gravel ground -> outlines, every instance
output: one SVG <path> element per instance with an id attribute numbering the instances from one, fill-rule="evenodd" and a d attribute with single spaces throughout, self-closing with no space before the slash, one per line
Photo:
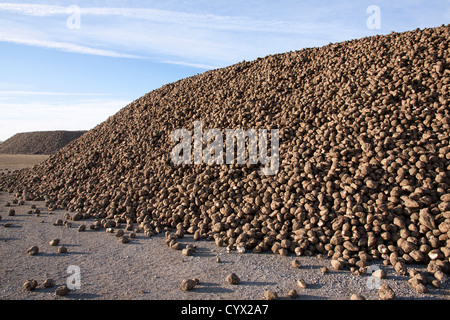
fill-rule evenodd
<path id="1" fill-rule="evenodd" d="M 8 209 L 4 203 L 14 201 L 14 195 L 2 192 L 0 196 L 0 269 L 0 300 L 36 300 L 59 299 L 108 300 L 112 299 L 133 300 L 261 300 L 266 289 L 276 291 L 281 299 L 288 299 L 288 290 L 297 289 L 299 300 L 347 300 L 355 292 L 371 300 L 378 300 L 377 289 L 372 289 L 367 284 L 371 278 L 367 275 L 356 276 L 347 271 L 331 271 L 323 276 L 320 269 L 325 265 L 331 270 L 330 260 L 313 257 L 278 256 L 271 254 L 227 253 L 225 248 L 216 247 L 214 242 L 194 241 L 189 235 L 179 241 L 182 246 L 194 243 L 197 247 L 194 256 L 184 257 L 181 252 L 169 249 L 165 244 L 165 237 L 161 235 L 149 238 L 140 232 L 129 244 L 122 244 L 113 234 L 89 230 L 89 225 L 93 222 L 88 220 L 73 222 L 71 228 L 52 225 L 58 219 L 63 219 L 64 211 L 48 212 L 42 202 L 26 202 L 24 206 L 12 205 Z M 449 299 L 450 280 L 444 283 L 440 289 L 429 288 L 430 292 L 426 294 L 419 294 L 408 285 L 406 277 L 398 276 L 392 268 L 383 266 L 378 262 L 373 265 L 385 269 L 388 277 L 380 282 L 387 283 L 394 289 L 397 299 Z M 67 272 L 70 266 L 77 266 L 80 271 L 81 287 L 64 297 L 54 296 L 55 288 L 43 288 L 42 283 L 47 278 L 53 278 L 58 286 L 65 284 L 74 276 Z M 180 283 L 185 278 L 198 278 L 201 282 L 191 291 L 185 292 L 180 289 Z M 22 286 L 27 279 L 38 280 L 38 287 L 32 292 L 23 291 Z M 231 285 L 226 282 L 226 276 L 233 271 L 242 279 L 240 285 Z M 60 239 L 60 246 L 68 247 L 68 252 L 64 254 L 57 253 L 57 247 L 49 246 L 49 241 L 56 238 Z M 33 203 L 43 212 L 38 216 L 26 214 Z M 39 255 L 27 256 L 27 250 L 33 246 L 39 246 Z M 296 282 L 301 277 L 307 284 L 307 289 L 300 289 Z M 291 261 L 296 258 L 302 266 L 298 269 L 291 268 Z M 87 224 L 86 232 L 77 232 L 80 224 Z M 6 215 L 11 207 L 17 211 L 15 216 Z M 409 268 L 424 269 L 424 266 L 409 266 Z M 13 224 L 8 228 L 3 227 L 7 223 Z M 216 260 L 217 256 L 222 260 L 219 264 Z"/>

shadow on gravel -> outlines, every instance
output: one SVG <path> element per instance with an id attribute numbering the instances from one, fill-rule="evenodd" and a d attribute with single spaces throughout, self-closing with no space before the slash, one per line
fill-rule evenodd
<path id="1" fill-rule="evenodd" d="M 197 247 L 195 250 L 194 256 L 195 255 L 201 257 L 212 257 L 217 256 L 213 254 L 209 252 L 211 251 L 205 248 Z"/>
<path id="2" fill-rule="evenodd" d="M 398 301 L 404 300 L 402 301 L 413 300 L 434 300 L 432 301 L 441 300 L 449 300 L 445 298 L 440 298 L 436 297 L 436 294 L 438 293 L 434 293 L 434 294 L 431 298 L 430 296 L 416 297 L 412 298 L 408 296 L 395 297 L 394 300 L 400 300 Z"/>
<path id="3" fill-rule="evenodd" d="M 323 287 L 325 285 L 318 283 L 311 283 L 313 284 L 308 284 L 307 289 L 319 289 Z"/>
<path id="4" fill-rule="evenodd" d="M 47 295 L 53 296 L 54 300 L 86 300 L 98 298 L 100 297 L 100 295 L 89 293 L 81 292 L 78 290 L 71 290 L 67 296 L 61 297 L 55 295 L 55 291 L 57 287 L 58 287 L 63 284 L 58 284 L 53 287 L 49 288 L 37 288 L 35 292 Z"/>
<path id="5" fill-rule="evenodd" d="M 309 270 L 318 270 L 324 267 L 321 265 L 302 265 L 301 264 L 300 269 Z"/>
<path id="6" fill-rule="evenodd" d="M 268 282 L 250 281 L 242 281 L 241 280 L 240 285 L 258 286 L 272 286 L 277 284 L 274 282 Z"/>
<path id="7" fill-rule="evenodd" d="M 8 227 L 4 227 L 4 224 L 2 224 L 2 227 L 10 229 L 20 229 L 23 227 L 20 225 L 18 225 L 11 221 L 12 222 L 7 221 L 9 222 L 4 221 L 7 223 L 11 223 L 12 224 Z"/>
<path id="8" fill-rule="evenodd" d="M 59 254 L 55 252 L 55 253 L 44 252 L 40 252 L 34 257 L 54 257 L 62 255 L 63 254 Z"/>
<path id="9" fill-rule="evenodd" d="M 92 253 L 84 252 L 69 251 L 66 253 L 48 252 L 40 252 L 35 256 L 38 257 L 66 257 L 72 255 L 89 255 Z"/>
<path id="10" fill-rule="evenodd" d="M 76 244 L 63 244 L 63 246 L 68 247 L 79 247 L 82 245 Z"/>
<path id="11" fill-rule="evenodd" d="M 443 291 L 442 288 L 446 289 L 442 285 L 440 290 L 432 289 L 431 288 L 430 292 L 433 296 L 433 297 L 438 299 L 439 300 L 449 300 L 450 293 L 447 288 L 447 292 Z M 442 298 L 440 297 L 438 296 L 442 296 Z"/>
<path id="12" fill-rule="evenodd" d="M 64 298 L 71 300 L 88 300 L 98 298 L 101 296 L 99 295 L 90 293 L 86 293 L 74 291 L 72 291 Z"/>
<path id="13" fill-rule="evenodd" d="M 0 238 L 0 242 L 4 242 L 13 241 L 20 240 L 19 238 L 15 238 L 9 237 L 11 238 Z"/>
<path id="14" fill-rule="evenodd" d="M 55 255 L 62 256 L 79 255 L 88 255 L 91 253 L 83 252 L 69 251 L 66 253 L 58 253 Z"/>
<path id="15" fill-rule="evenodd" d="M 293 299 L 289 298 L 280 298 L 280 300 L 329 300 L 329 298 L 327 297 L 312 295 L 307 295 L 300 294 L 297 298 Z"/>
<path id="16" fill-rule="evenodd" d="M 226 288 L 223 288 L 220 284 L 214 283 L 204 282 L 200 282 L 200 283 L 193 291 L 201 293 L 230 293 L 234 291 Z"/>

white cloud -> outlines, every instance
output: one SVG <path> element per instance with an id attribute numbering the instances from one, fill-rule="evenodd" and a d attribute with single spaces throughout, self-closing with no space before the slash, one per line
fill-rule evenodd
<path id="1" fill-rule="evenodd" d="M 66 7 L 48 5 L 34 4 L 7 3 L 0 3 L 0 10 L 12 13 L 16 13 L 25 15 L 36 16 L 44 17 L 53 15 L 66 13 Z"/>
<path id="2" fill-rule="evenodd" d="M 318 1 L 261 1 L 261 5 L 256 8 L 256 2 L 248 1 L 240 4 L 239 8 L 245 10 L 227 9 L 225 14 L 210 14 L 207 7 L 212 7 L 211 12 L 224 12 L 223 3 L 203 1 L 173 2 L 163 4 L 152 2 L 153 7 L 157 5 L 165 9 L 125 7 L 119 6 L 148 6 L 148 2 L 115 1 L 111 2 L 95 1 L 93 5 L 86 1 L 86 6 L 80 4 L 81 29 L 74 32 L 66 28 L 66 20 L 73 12 L 68 10 L 72 4 L 59 1 L 51 1 L 60 5 L 17 3 L 0 3 L 0 41 L 5 41 L 78 53 L 123 58 L 146 58 L 157 62 L 177 64 L 205 69 L 214 66 L 220 67 L 261 56 L 362 37 L 374 34 L 364 25 L 367 17 L 366 6 L 360 1 L 352 0 L 344 3 L 328 1 L 318 4 Z M 440 21 L 449 15 L 448 9 L 434 9 L 436 0 L 431 7 L 422 0 L 406 4 L 382 1 L 378 4 L 383 8 L 383 26 L 394 28 L 398 24 L 408 26 L 416 24 L 427 25 L 436 20 L 437 15 Z M 102 7 L 103 3 L 115 5 L 117 7 Z M 230 7 L 236 6 L 237 1 L 232 1 Z M 17 28 L 10 28 L 13 23 Z M 397 18 L 388 20 L 389 16 Z"/>
<path id="3" fill-rule="evenodd" d="M 35 91 L 0 91 L 0 96 L 15 96 L 13 97 L 22 96 L 36 95 L 41 96 L 104 96 L 109 94 L 97 93 L 81 93 L 59 92 L 55 92 Z"/>
<path id="4" fill-rule="evenodd" d="M 134 59 L 143 58 L 137 55 L 121 53 L 111 50 L 106 50 L 100 49 L 79 45 L 73 43 L 63 42 L 44 40 L 27 37 L 18 37 L 13 34 L 3 34 L 2 30 L 0 30 L 0 41 L 26 45 L 30 46 L 34 46 L 52 49 L 56 49 L 62 51 L 84 54 L 96 55 L 100 56 L 120 58 L 132 58 Z"/>
<path id="5" fill-rule="evenodd" d="M 112 93 L 108 94 L 95 92 L 59 92 L 28 90 L 0 90 L 0 140 L 4 140 L 19 132 L 23 132 L 49 130 L 89 130 L 101 123 L 127 105 L 132 101 L 119 97 Z"/>
<path id="6" fill-rule="evenodd" d="M 83 98 L 79 98 L 72 101 L 51 101 L 47 100 L 31 101 L 25 103 L 17 101 L 13 102 L 4 102 L 0 101 L 0 140 L 4 141 L 13 135 L 19 132 L 23 132 L 49 130 L 89 130 L 101 123 L 131 102 L 126 100 L 107 98 Z"/>
<path id="7" fill-rule="evenodd" d="M 319 23 L 301 23 L 289 21 L 266 19 L 268 20 L 254 19 L 248 17 L 207 14 L 197 14 L 165 10 L 142 8 L 123 8 L 101 7 L 79 7 L 81 15 L 99 16 L 117 16 L 127 18 L 145 20 L 153 22 L 162 23 L 175 24 L 200 28 L 237 31 L 273 32 L 290 33 L 303 33 L 305 29 L 310 31 L 317 30 L 323 30 L 330 26 Z M 64 15 L 69 16 L 72 12 L 67 10 L 69 7 L 51 5 L 29 4 L 0 3 L 0 11 L 40 17 L 45 17 L 57 15 Z"/>
<path id="8" fill-rule="evenodd" d="M 81 7 L 81 29 L 75 32 L 66 28 L 65 21 L 70 14 L 65 6 L 30 4 L 0 3 L 0 17 L 5 16 L 0 23 L 0 41 L 5 41 L 78 53 L 124 58 L 146 58 L 158 62 L 189 66 L 204 69 L 220 67 L 272 53 L 277 53 L 311 45 L 313 40 L 328 35 L 334 30 L 331 23 L 326 24 L 311 20 L 296 21 L 292 20 L 223 15 L 190 13 L 184 12 L 143 8 Z M 26 20 L 10 18 L 25 15 L 30 18 Z M 33 24 L 40 25 L 36 29 Z M 341 27 L 340 34 L 345 31 Z"/>
<path id="9" fill-rule="evenodd" d="M 171 64 L 178 65 L 186 66 L 191 67 L 202 69 L 207 69 L 205 70 L 212 69 L 217 69 L 218 67 L 219 66 L 208 65 L 195 63 L 191 63 L 183 61 L 167 60 L 162 60 L 161 63 Z"/>

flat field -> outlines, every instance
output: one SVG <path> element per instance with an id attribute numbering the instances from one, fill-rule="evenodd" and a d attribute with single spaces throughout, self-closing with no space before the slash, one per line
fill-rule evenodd
<path id="1" fill-rule="evenodd" d="M 19 170 L 24 168 L 28 168 L 40 163 L 46 160 L 50 155 L 32 155 L 0 154 L 0 172 Z"/>

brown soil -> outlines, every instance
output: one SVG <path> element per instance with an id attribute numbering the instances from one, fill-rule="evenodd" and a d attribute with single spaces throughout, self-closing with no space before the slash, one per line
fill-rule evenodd
<path id="1" fill-rule="evenodd" d="M 0 144 L 0 154 L 30 154 L 37 155 L 35 154 L 49 155 L 54 153 L 74 140 L 76 140 L 87 131 L 39 131 L 37 132 L 32 132 L 18 133 Z"/>

